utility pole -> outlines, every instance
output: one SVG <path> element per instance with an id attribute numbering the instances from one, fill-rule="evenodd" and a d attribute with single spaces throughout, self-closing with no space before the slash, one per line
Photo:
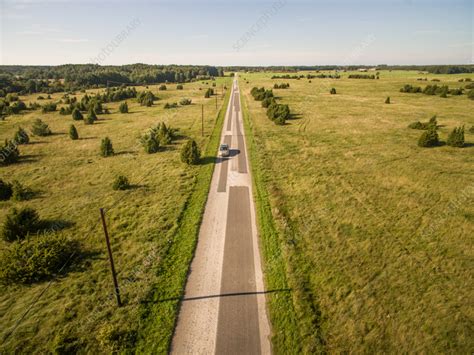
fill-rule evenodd
<path id="1" fill-rule="evenodd" d="M 204 137 L 204 106 L 202 103 L 202 114 L 201 118 L 202 128 L 202 137 Z"/>
<path id="2" fill-rule="evenodd" d="M 216 98 L 215 96 L 216 100 L 215 104 L 216 106 L 216 111 L 218 107 L 218 96 L 216 92 Z"/>
<path id="3" fill-rule="evenodd" d="M 122 305 L 120 295 L 116 273 L 113 259 L 112 252 L 110 244 L 109 237 L 106 224 L 104 211 L 103 208 L 100 208 L 100 211 L 103 228 L 107 247 L 110 264 L 112 276 L 113 277 L 114 289 L 117 301 L 117 303 L 119 307 Z"/>

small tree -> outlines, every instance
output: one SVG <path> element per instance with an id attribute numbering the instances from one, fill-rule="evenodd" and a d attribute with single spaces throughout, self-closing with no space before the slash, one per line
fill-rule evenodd
<path id="1" fill-rule="evenodd" d="M 15 163 L 19 160 L 20 153 L 18 149 L 18 145 L 13 141 L 9 141 L 5 140 L 5 142 L 4 146 L 0 148 L 0 165 L 5 165 L 3 166 L 9 165 Z"/>
<path id="2" fill-rule="evenodd" d="M 115 178 L 112 188 L 114 189 L 112 190 L 125 190 L 130 188 L 130 184 L 128 179 L 126 176 L 120 175 Z"/>
<path id="3" fill-rule="evenodd" d="M 435 127 L 432 125 L 429 129 L 424 132 L 423 132 L 418 141 L 418 146 L 423 147 L 433 147 L 439 145 L 439 138 Z"/>
<path id="4" fill-rule="evenodd" d="M 160 84 L 159 90 L 162 91 L 167 90 L 167 89 L 166 85 L 162 84 L 161 86 Z"/>
<path id="5" fill-rule="evenodd" d="M 29 208 L 25 208 L 18 210 L 14 208 L 7 216 L 4 224 L 2 230 L 2 238 L 6 241 L 10 242 L 15 241 L 19 239 L 24 239 L 28 234 L 32 234 L 37 232 L 40 228 L 41 222 L 37 213 L 34 209 Z"/>
<path id="6" fill-rule="evenodd" d="M 52 134 L 51 130 L 50 130 L 49 126 L 40 119 L 36 119 L 33 124 L 32 127 L 32 133 L 37 136 L 47 136 Z"/>
<path id="7" fill-rule="evenodd" d="M 335 88 L 331 88 L 330 93 L 332 95 L 336 94 L 336 89 Z"/>
<path id="8" fill-rule="evenodd" d="M 12 185 L 6 182 L 4 182 L 1 178 L 0 180 L 0 201 L 2 201 L 9 200 L 11 197 L 13 193 Z"/>
<path id="9" fill-rule="evenodd" d="M 82 114 L 78 108 L 74 108 L 72 112 L 72 116 L 73 120 L 80 121 L 78 120 L 82 120 L 84 119 Z"/>
<path id="10" fill-rule="evenodd" d="M 464 126 L 460 127 L 458 127 L 454 128 L 452 132 L 450 134 L 447 140 L 447 145 L 454 147 L 458 147 L 461 148 L 463 147 L 465 143 L 464 136 Z"/>
<path id="11" fill-rule="evenodd" d="M 390 101 L 390 97 L 387 97 L 385 101 L 385 104 L 390 104 L 391 102 Z"/>
<path id="12" fill-rule="evenodd" d="M 106 157 L 113 156 L 114 154 L 113 146 L 111 140 L 108 138 L 110 137 L 106 137 L 102 139 L 100 148 L 101 156 Z"/>
<path id="13" fill-rule="evenodd" d="M 24 129 L 20 127 L 15 134 L 14 138 L 14 142 L 21 145 L 22 144 L 28 144 L 29 142 L 29 137 L 27 133 Z"/>
<path id="14" fill-rule="evenodd" d="M 94 110 L 92 109 L 90 110 L 89 110 L 88 114 L 84 120 L 85 124 L 89 124 L 89 125 L 94 123 L 97 119 L 97 117 Z"/>
<path id="15" fill-rule="evenodd" d="M 121 103 L 119 107 L 119 111 L 122 113 L 128 113 L 128 105 L 126 101 L 122 103 Z"/>
<path id="16" fill-rule="evenodd" d="M 181 161 L 189 165 L 197 165 L 200 159 L 200 153 L 199 149 L 195 140 L 189 139 L 183 146 L 181 150 Z"/>
<path id="17" fill-rule="evenodd" d="M 178 84 L 177 86 L 177 90 L 183 90 L 184 88 L 182 84 Z"/>
<path id="18" fill-rule="evenodd" d="M 146 153 L 151 154 L 155 153 L 159 151 L 160 143 L 156 132 L 152 130 L 150 132 L 141 137 L 140 141 Z"/>
<path id="19" fill-rule="evenodd" d="M 73 125 L 71 125 L 69 129 L 69 136 L 71 140 L 77 140 L 79 138 L 77 130 L 75 126 Z"/>

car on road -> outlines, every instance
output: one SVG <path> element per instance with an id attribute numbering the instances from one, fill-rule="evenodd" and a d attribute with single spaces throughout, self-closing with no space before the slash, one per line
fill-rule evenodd
<path id="1" fill-rule="evenodd" d="M 229 157 L 230 151 L 229 153 L 229 148 L 228 144 L 221 144 L 219 148 L 219 156 L 222 157 Z"/>

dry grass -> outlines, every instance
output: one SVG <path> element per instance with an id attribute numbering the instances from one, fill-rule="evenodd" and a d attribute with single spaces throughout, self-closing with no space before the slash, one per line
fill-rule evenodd
<path id="1" fill-rule="evenodd" d="M 449 132 L 456 126 L 464 125 L 468 128 L 474 125 L 474 103 L 465 96 L 444 98 L 400 93 L 399 89 L 405 84 L 424 86 L 431 83 L 415 81 L 417 77 L 436 77 L 412 72 L 394 72 L 382 71 L 380 80 L 347 79 L 348 72 L 340 80 L 312 79 L 312 84 L 305 80 L 270 80 L 271 74 L 242 74 L 250 83 L 240 80 L 242 91 L 247 100 L 256 148 L 256 157 L 270 193 L 270 202 L 281 233 L 281 246 L 285 251 L 289 281 L 294 291 L 293 298 L 295 307 L 299 312 L 304 351 L 355 352 L 470 352 L 474 345 L 472 339 L 472 287 L 474 168 L 474 135 L 466 133 L 467 148 L 460 149 L 444 146 L 431 149 L 418 148 L 416 143 L 421 131 L 407 129 L 408 124 L 416 120 L 426 121 L 434 114 L 438 115 L 440 138 L 445 141 Z M 275 126 L 265 115 L 265 111 L 248 93 L 253 86 L 273 87 L 274 82 L 290 82 L 291 88 L 286 90 L 274 90 L 281 102 L 289 104 L 296 117 L 283 127 Z M 471 75 L 437 75 L 441 82 L 453 88 L 465 85 L 457 80 Z M 337 95 L 328 94 L 331 87 L 337 88 Z M 383 104 L 388 95 L 392 104 Z"/>
<path id="2" fill-rule="evenodd" d="M 19 164 L 0 168 L 0 178 L 9 181 L 16 179 L 38 192 L 35 198 L 27 202 L 0 202 L 0 224 L 10 208 L 27 206 L 36 208 L 42 218 L 74 222 L 73 226 L 60 232 L 81 242 L 84 254 L 74 267 L 56 280 L 15 331 L 8 339 L 4 339 L 28 306 L 47 284 L 43 283 L 27 286 L 10 286 L 0 291 L 0 309 L 2 350 L 8 352 L 45 352 L 80 348 L 84 351 L 108 351 L 134 344 L 140 324 L 140 316 L 146 307 L 140 304 L 154 289 L 157 278 L 156 271 L 167 256 L 168 246 L 177 226 L 177 222 L 203 170 L 209 169 L 206 165 L 187 167 L 179 161 L 179 149 L 183 138 L 157 154 L 147 155 L 138 143 L 138 137 L 150 127 L 162 121 L 178 129 L 183 136 L 195 138 L 204 152 L 215 126 L 217 112 L 214 99 L 204 99 L 204 90 L 209 86 L 200 82 L 184 85 L 184 90 L 176 90 L 176 85 L 168 84 L 168 91 L 158 91 L 158 85 L 149 87 L 160 99 L 152 108 L 141 107 L 132 99 L 128 101 L 130 114 L 118 114 L 119 103 L 106 104 L 113 114 L 99 116 L 99 121 L 89 126 L 57 113 L 42 114 L 38 111 L 13 116 L 0 123 L 0 139 L 11 138 L 19 126 L 29 129 L 33 120 L 38 117 L 47 122 L 55 135 L 44 137 L 32 137 L 32 144 L 20 147 L 22 158 Z M 114 255 L 125 306 L 117 309 L 111 296 L 112 287 L 101 227 L 97 224 L 99 207 L 106 208 Z M 99 154 L 100 140 L 109 135 L 117 155 L 102 159 Z M 115 175 L 127 175 L 133 187 L 130 191 L 112 191 L 112 185 Z M 162 109 L 165 102 L 178 102 L 183 97 L 192 98 L 193 105 L 167 110 Z M 67 133 L 71 123 L 77 126 L 80 140 L 71 142 Z M 201 138 L 201 103 L 205 105 L 205 136 Z M 231 83 L 226 79 L 218 79 L 219 94 L 222 83 Z M 26 102 L 36 100 L 36 95 L 22 98 Z M 54 94 L 53 100 L 59 99 L 61 94 Z M 200 216 L 197 212 L 192 218 L 199 220 Z M 219 96 L 219 108 L 223 100 Z M 7 247 L 2 240 L 1 247 Z"/>

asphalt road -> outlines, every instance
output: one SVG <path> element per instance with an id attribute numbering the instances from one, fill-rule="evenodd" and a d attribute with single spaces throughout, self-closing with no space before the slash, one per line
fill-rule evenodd
<path id="1" fill-rule="evenodd" d="M 229 144 L 231 151 L 230 158 L 220 158 L 216 165 L 207 202 L 195 255 L 191 267 L 171 347 L 171 353 L 180 354 L 271 354 L 270 339 L 270 329 L 266 313 L 263 279 L 258 244 L 254 202 L 252 196 L 252 182 L 248 164 L 237 78 L 232 87 L 231 99 L 227 111 L 221 142 Z"/>

